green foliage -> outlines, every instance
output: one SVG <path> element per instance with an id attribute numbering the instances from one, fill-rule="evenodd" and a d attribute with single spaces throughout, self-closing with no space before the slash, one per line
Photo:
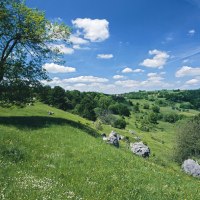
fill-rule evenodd
<path id="1" fill-rule="evenodd" d="M 193 107 L 193 105 L 189 102 L 184 102 L 180 104 L 180 108 L 183 109 L 192 109 Z"/>
<path id="2" fill-rule="evenodd" d="M 152 106 L 152 111 L 156 113 L 159 113 L 160 111 L 160 107 L 155 105 Z"/>
<path id="3" fill-rule="evenodd" d="M 51 105 L 53 105 L 58 108 L 63 110 L 67 110 L 67 106 L 66 102 L 65 91 L 64 89 L 58 86 L 56 86 L 52 89 L 51 94 L 49 101 Z"/>
<path id="4" fill-rule="evenodd" d="M 149 122 L 153 124 L 157 124 L 158 122 L 157 123 L 158 119 L 158 114 L 154 112 L 150 112 L 148 116 L 148 118 Z"/>
<path id="5" fill-rule="evenodd" d="M 133 104 L 133 111 L 137 113 L 138 112 L 140 112 L 139 103 L 135 103 L 137 104 Z"/>
<path id="6" fill-rule="evenodd" d="M 125 129 L 126 125 L 126 123 L 125 119 L 121 118 L 117 119 L 116 119 L 113 124 L 113 127 L 121 129 Z"/>
<path id="7" fill-rule="evenodd" d="M 150 107 L 148 103 L 146 103 L 143 105 L 143 109 L 149 109 L 149 107 Z"/>
<path id="8" fill-rule="evenodd" d="M 7 102 L 20 103 L 30 98 L 30 93 L 23 93 L 23 98 L 19 98 L 18 91 L 15 89 L 18 87 L 23 90 L 31 89 L 37 87 L 41 84 L 40 80 L 49 80 L 45 70 L 42 66 L 47 62 L 51 62 L 56 59 L 59 61 L 61 57 L 61 52 L 50 47 L 59 40 L 67 44 L 67 40 L 71 30 L 65 24 L 52 23 L 45 18 L 45 14 L 39 10 L 27 7 L 22 0 L 18 0 L 16 1 L 12 0 L 0 1 L 0 72 L 0 101 Z M 9 94 L 12 89 L 12 95 Z"/>
<path id="9" fill-rule="evenodd" d="M 112 104 L 107 108 L 114 114 L 115 114 L 123 116 L 130 116 L 130 112 L 127 106 L 123 104 L 117 103 L 113 104 Z"/>
<path id="10" fill-rule="evenodd" d="M 101 119 L 100 121 L 99 119 L 94 122 L 94 126 L 96 130 L 101 130 L 99 131 L 103 130 Z"/>
<path id="11" fill-rule="evenodd" d="M 181 162 L 186 159 L 194 156 L 200 158 L 200 115 L 194 117 L 193 118 L 188 120 L 184 123 L 179 126 L 177 134 L 176 141 L 175 157 L 176 161 Z"/>
<path id="12" fill-rule="evenodd" d="M 176 122 L 181 118 L 180 115 L 176 114 L 178 113 L 173 112 L 169 113 L 163 114 L 163 121 L 171 123 L 175 123 Z"/>

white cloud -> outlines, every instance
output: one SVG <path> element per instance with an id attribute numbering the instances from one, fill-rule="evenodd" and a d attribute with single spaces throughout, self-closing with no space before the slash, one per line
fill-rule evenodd
<path id="1" fill-rule="evenodd" d="M 50 73 L 67 73 L 76 72 L 76 68 L 65 66 L 60 65 L 53 63 L 47 63 L 43 65 L 44 70 L 45 69 Z"/>
<path id="2" fill-rule="evenodd" d="M 140 69 L 136 69 L 134 70 L 128 67 L 127 67 L 123 69 L 122 72 L 123 73 L 137 73 L 144 72 L 144 70 Z"/>
<path id="3" fill-rule="evenodd" d="M 73 54 L 74 53 L 74 49 L 66 47 L 64 44 L 58 44 L 60 45 L 56 44 L 52 44 L 48 46 L 54 51 L 58 51 L 63 54 Z"/>
<path id="4" fill-rule="evenodd" d="M 125 77 L 122 75 L 115 75 L 114 74 L 113 79 L 121 79 Z"/>
<path id="5" fill-rule="evenodd" d="M 73 49 L 79 50 L 80 49 L 81 49 L 80 45 L 73 45 Z"/>
<path id="6" fill-rule="evenodd" d="M 195 78 L 187 81 L 186 80 L 186 84 L 189 85 L 195 85 L 199 83 L 200 83 L 200 80 L 199 80 Z"/>
<path id="7" fill-rule="evenodd" d="M 168 53 L 164 51 L 160 51 L 155 49 L 156 50 L 150 50 L 149 53 L 150 55 L 154 55 L 155 56 L 151 59 L 146 59 L 141 63 L 139 64 L 146 67 L 155 68 L 163 68 L 163 67 L 166 63 L 169 57 L 171 57 L 167 54 Z"/>
<path id="8" fill-rule="evenodd" d="M 133 89 L 138 87 L 140 83 L 138 82 L 140 81 L 132 80 L 125 80 L 123 81 L 117 81 L 114 83 L 118 86 L 121 86 L 127 88 L 133 88 Z"/>
<path id="9" fill-rule="evenodd" d="M 123 73 L 130 73 L 134 71 L 130 68 L 127 67 L 123 69 L 122 72 Z"/>
<path id="10" fill-rule="evenodd" d="M 73 45 L 73 49 L 78 50 L 90 50 L 90 48 L 86 46 L 83 47 L 79 45 Z"/>
<path id="11" fill-rule="evenodd" d="M 175 77 L 179 77 L 192 76 L 200 76 L 200 67 L 192 68 L 194 67 L 184 66 L 178 70 L 175 75 L 177 76 Z"/>
<path id="12" fill-rule="evenodd" d="M 197 32 L 193 29 L 192 29 L 188 31 L 188 35 L 192 36 Z"/>
<path id="13" fill-rule="evenodd" d="M 97 58 L 102 59 L 110 59 L 114 57 L 113 54 L 99 54 L 98 53 Z"/>
<path id="14" fill-rule="evenodd" d="M 157 76 L 157 73 L 148 73 L 147 75 L 148 77 L 152 77 Z"/>
<path id="15" fill-rule="evenodd" d="M 90 43 L 89 42 L 89 41 L 82 38 L 74 35 L 70 35 L 69 41 L 72 43 L 76 45 L 81 45 Z"/>
<path id="16" fill-rule="evenodd" d="M 72 78 L 64 79 L 62 80 L 66 83 L 101 83 L 108 82 L 109 80 L 105 78 L 103 78 L 92 76 L 81 76 Z"/>
<path id="17" fill-rule="evenodd" d="M 136 69 L 132 71 L 134 72 L 132 73 L 140 73 L 145 71 L 141 69 Z"/>
<path id="18" fill-rule="evenodd" d="M 61 79 L 57 77 L 54 77 L 51 82 L 46 81 L 42 81 L 42 83 L 46 85 L 50 85 L 51 87 L 60 86 L 64 88 L 66 90 L 70 90 L 89 91 L 94 91 L 107 93 L 111 94 L 116 92 L 116 87 L 114 84 L 110 84 L 106 82 L 109 80 L 101 78 L 90 76 L 80 76 L 82 77 L 77 77 L 69 79 Z"/>
<path id="19" fill-rule="evenodd" d="M 109 30 L 108 25 L 109 27 L 109 22 L 105 19 L 98 19 L 82 18 L 78 18 L 74 20 L 72 20 L 72 24 L 76 27 L 83 30 L 83 32 L 84 38 L 89 40 L 92 42 L 101 42 L 109 38 Z"/>
<path id="20" fill-rule="evenodd" d="M 150 73 L 149 72 L 147 81 L 150 82 L 159 82 L 165 79 L 160 75 L 155 73 Z"/>

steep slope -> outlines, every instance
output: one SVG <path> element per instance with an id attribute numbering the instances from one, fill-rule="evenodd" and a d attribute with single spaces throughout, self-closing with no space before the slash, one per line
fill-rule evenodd
<path id="1" fill-rule="evenodd" d="M 91 129 L 92 123 L 75 115 L 38 103 L 34 106 L 29 106 L 23 109 L 19 108 L 7 109 L 9 108 L 0 108 L 0 199 L 32 200 L 39 199 L 109 199 L 160 199 L 199 199 L 200 195 L 199 191 L 200 181 L 170 168 L 165 168 L 157 165 L 150 160 L 137 157 L 124 148 L 117 149 L 104 143 L 97 135 L 96 131 Z M 46 113 L 50 110 L 56 114 L 50 116 Z"/>

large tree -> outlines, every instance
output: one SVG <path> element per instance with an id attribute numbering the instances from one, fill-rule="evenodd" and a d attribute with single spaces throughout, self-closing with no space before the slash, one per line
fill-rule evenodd
<path id="1" fill-rule="evenodd" d="M 42 79 L 48 79 L 46 72 L 42 67 L 45 62 L 61 62 L 61 53 L 59 50 L 59 44 L 63 44 L 68 43 L 68 39 L 70 32 L 70 28 L 63 23 L 51 22 L 46 19 L 44 13 L 36 9 L 28 8 L 22 0 L 0 0 L 0 91 L 5 93 L 8 88 L 14 88 L 14 92 L 19 85 L 23 87 L 32 87 L 38 85 Z"/>

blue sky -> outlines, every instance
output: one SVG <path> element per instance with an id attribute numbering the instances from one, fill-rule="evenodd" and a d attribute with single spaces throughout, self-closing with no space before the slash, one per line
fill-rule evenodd
<path id="1" fill-rule="evenodd" d="M 61 43 L 59 48 L 64 54 L 64 60 L 67 62 L 63 65 L 58 65 L 54 63 L 46 63 L 43 67 L 47 69 L 52 80 L 49 84 L 52 86 L 59 85 L 68 90 L 77 89 L 83 91 L 97 91 L 107 93 L 118 93 L 142 90 L 173 89 L 177 88 L 184 89 L 189 89 L 200 88 L 200 0 L 104 0 L 36 0 L 27 0 L 27 5 L 45 11 L 47 19 L 54 21 L 61 21 L 72 27 L 72 34 L 69 39 L 72 45 L 65 46 Z"/>

